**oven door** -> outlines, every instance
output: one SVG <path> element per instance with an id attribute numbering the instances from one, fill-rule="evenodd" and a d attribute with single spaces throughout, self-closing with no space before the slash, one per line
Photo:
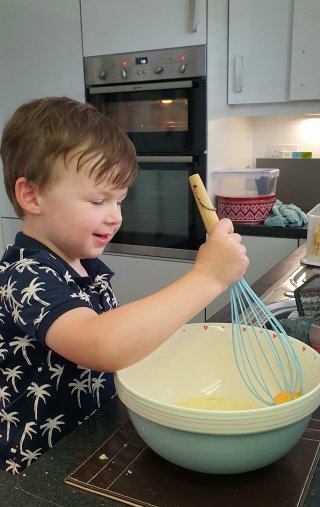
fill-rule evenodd
<path id="1" fill-rule="evenodd" d="M 126 132 L 134 144 L 138 154 L 199 154 L 205 152 L 206 148 L 206 78 L 195 78 L 190 80 L 169 81 L 103 86 L 92 86 L 87 89 L 87 101 L 93 104 L 98 110 L 112 119 Z"/>
<path id="2" fill-rule="evenodd" d="M 201 156 L 155 157 L 139 157 L 139 167 L 137 179 L 129 191 L 122 208 L 123 222 L 110 247 L 114 244 L 136 245 L 148 247 L 195 250 L 206 240 L 206 233 L 189 184 L 188 177 L 194 173 L 198 173 L 205 182 L 206 155 Z"/>

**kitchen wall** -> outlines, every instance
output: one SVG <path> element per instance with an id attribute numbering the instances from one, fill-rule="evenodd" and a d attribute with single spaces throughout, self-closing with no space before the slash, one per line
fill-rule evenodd
<path id="1" fill-rule="evenodd" d="M 320 158 L 320 116 L 305 116 L 301 117 L 279 116 L 264 116 L 262 117 L 253 117 L 249 119 L 252 130 L 252 159 L 251 161 L 252 167 L 255 167 L 256 158 L 263 158 L 269 156 L 268 149 L 268 145 L 279 144 L 297 144 L 299 151 L 312 151 L 312 158 Z"/>

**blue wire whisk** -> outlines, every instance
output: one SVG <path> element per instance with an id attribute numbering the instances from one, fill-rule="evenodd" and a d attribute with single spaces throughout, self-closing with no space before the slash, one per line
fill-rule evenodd
<path id="1" fill-rule="evenodd" d="M 301 366 L 291 339 L 278 321 L 251 288 L 245 280 L 242 278 L 230 287 L 230 295 L 233 350 L 237 368 L 243 381 L 251 393 L 263 404 L 272 405 L 293 399 L 301 395 L 303 388 L 303 382 Z M 219 219 L 198 173 L 188 177 L 198 207 L 207 232 L 211 232 Z"/>

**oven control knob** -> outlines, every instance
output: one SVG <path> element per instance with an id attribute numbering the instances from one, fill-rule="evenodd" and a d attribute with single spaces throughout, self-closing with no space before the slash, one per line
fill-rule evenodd
<path id="1" fill-rule="evenodd" d="M 159 66 L 155 68 L 154 71 L 155 74 L 161 74 L 163 72 L 164 68 L 161 66 Z"/>
<path id="2" fill-rule="evenodd" d="M 99 79 L 105 80 L 107 76 L 107 71 L 103 70 L 102 69 L 99 73 Z"/>
<path id="3" fill-rule="evenodd" d="M 127 77 L 128 72 L 127 74 L 127 69 L 123 68 L 121 70 L 121 75 L 123 79 L 127 79 L 128 75 Z"/>
<path id="4" fill-rule="evenodd" d="M 179 68 L 179 72 L 183 74 L 184 73 L 185 73 L 187 67 L 185 63 L 182 63 Z"/>

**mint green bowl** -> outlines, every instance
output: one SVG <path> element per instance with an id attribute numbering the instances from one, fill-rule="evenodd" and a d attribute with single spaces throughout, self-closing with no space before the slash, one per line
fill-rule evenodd
<path id="1" fill-rule="evenodd" d="M 288 426 L 261 433 L 233 435 L 217 435 L 201 433 L 188 432 L 175 429 L 150 421 L 129 410 L 128 411 L 132 422 L 138 434 L 152 450 L 165 459 L 175 464 L 188 469 L 199 472 L 217 474 L 236 474 L 255 470 L 271 464 L 286 454 L 296 443 L 304 432 L 310 418 L 309 416 Z"/>
<path id="2" fill-rule="evenodd" d="M 217 474 L 233 474 L 259 469 L 276 461 L 292 449 L 303 433 L 312 414 L 320 404 L 320 355 L 312 348 L 293 338 L 291 340 L 299 359 L 303 375 L 303 392 L 299 398 L 280 405 L 267 405 L 255 399 L 242 380 L 234 360 L 230 324 L 188 324 L 175 333 L 166 343 L 140 362 L 115 374 L 115 383 L 118 396 L 127 408 L 132 422 L 140 436 L 153 451 L 172 463 L 194 471 Z M 197 409 L 178 405 L 183 400 L 207 395 L 249 401 L 254 407 L 246 410 L 219 410 Z M 273 386 L 270 379 L 270 389 L 277 393 L 277 386 Z"/>

